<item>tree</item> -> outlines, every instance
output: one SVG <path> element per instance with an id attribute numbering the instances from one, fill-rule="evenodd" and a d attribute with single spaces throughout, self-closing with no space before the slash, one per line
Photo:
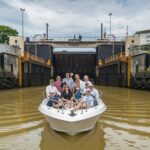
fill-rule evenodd
<path id="1" fill-rule="evenodd" d="M 7 26 L 0 25 L 0 43 L 4 43 L 8 44 L 9 40 L 9 36 L 17 36 L 18 35 L 18 31 Z"/>

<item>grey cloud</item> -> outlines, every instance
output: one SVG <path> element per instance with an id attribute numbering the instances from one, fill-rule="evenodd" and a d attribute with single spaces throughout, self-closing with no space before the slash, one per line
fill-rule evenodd
<path id="1" fill-rule="evenodd" d="M 0 1 L 0 16 L 2 23 L 8 22 L 8 21 L 12 23 L 13 24 L 19 24 L 19 19 L 18 21 L 19 13 L 18 14 L 19 10 L 18 11 L 17 13 L 17 9 L 12 7 L 8 5 L 6 5 L 8 4 L 2 1 Z"/>
<path id="2" fill-rule="evenodd" d="M 21 17 L 19 12 L 18 7 L 26 7 L 25 18 L 25 28 L 26 34 L 32 36 L 32 35 L 40 32 L 41 33 L 45 32 L 45 23 L 48 22 L 52 26 L 49 31 L 51 35 L 64 36 L 69 36 L 73 34 L 81 34 L 89 36 L 99 36 L 100 32 L 100 25 L 97 21 L 103 22 L 108 32 L 109 29 L 109 15 L 108 17 L 109 12 L 112 12 L 112 31 L 118 35 L 116 36 L 121 36 L 125 35 L 125 29 L 128 24 L 129 28 L 129 33 L 134 33 L 138 29 L 149 28 L 150 21 L 149 19 L 150 9 L 150 4 L 149 0 L 107 0 L 42 0 L 44 1 L 36 0 L 9 0 L 11 1 L 6 0 L 6 4 L 0 0 L 0 11 L 4 13 L 0 13 L 1 21 L 3 23 L 11 24 L 20 30 L 20 21 Z M 2 9 L 2 5 L 4 6 Z M 10 2 L 13 1 L 13 3 Z"/>

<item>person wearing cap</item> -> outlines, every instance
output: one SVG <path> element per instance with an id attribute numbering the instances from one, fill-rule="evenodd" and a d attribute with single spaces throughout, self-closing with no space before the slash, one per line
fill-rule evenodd
<path id="1" fill-rule="evenodd" d="M 71 91 L 73 91 L 74 86 L 74 82 L 72 78 L 70 78 L 69 73 L 66 73 L 66 79 L 65 77 L 62 81 L 63 85 L 68 85 Z"/>
<path id="2" fill-rule="evenodd" d="M 49 95 L 49 100 L 47 104 L 47 106 L 52 107 L 52 106 L 57 108 L 61 106 L 62 106 L 62 102 L 58 95 L 56 95 L 54 90 L 52 89 L 48 92 L 50 92 Z"/>
<path id="3" fill-rule="evenodd" d="M 89 89 L 91 90 L 91 94 L 94 98 L 98 99 L 100 95 L 99 94 L 98 90 L 95 88 L 94 87 L 92 83 L 89 84 Z"/>
<path id="4" fill-rule="evenodd" d="M 94 99 L 92 95 L 91 94 L 91 90 L 88 88 L 86 91 L 86 95 L 84 96 L 83 97 L 81 101 L 76 105 L 78 106 L 76 106 L 71 110 L 71 114 L 72 114 L 77 110 L 81 108 L 89 108 L 94 106 Z"/>
<path id="5" fill-rule="evenodd" d="M 50 90 L 54 90 L 55 95 L 56 95 L 60 96 L 61 94 L 58 90 L 54 85 L 54 80 L 52 78 L 50 81 L 50 85 L 46 87 L 46 94 L 48 99 L 49 97 Z"/>

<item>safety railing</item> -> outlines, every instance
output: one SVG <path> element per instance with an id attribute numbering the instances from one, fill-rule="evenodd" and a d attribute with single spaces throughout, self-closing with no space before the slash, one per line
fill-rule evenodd
<path id="1" fill-rule="evenodd" d="M 74 102 L 68 102 L 70 103 L 67 102 L 55 100 L 51 99 L 45 98 L 45 94 L 43 94 L 45 100 L 46 99 L 48 100 L 46 101 L 51 101 L 58 104 L 60 104 L 62 105 L 57 107 L 53 106 L 49 106 L 49 107 L 56 108 L 58 113 L 59 112 L 61 111 L 62 114 L 64 114 L 64 110 L 68 109 L 64 107 L 67 105 L 65 104 L 68 104 L 72 106 L 72 108 L 76 106 L 76 104 L 77 106 L 79 102 L 81 103 L 81 109 L 78 110 L 81 110 L 81 114 L 83 114 L 84 110 L 83 112 L 84 109 L 86 113 L 88 110 L 88 102 L 86 101 L 82 101 Z M 96 107 L 99 103 L 97 99 L 94 99 L 93 102 L 94 104 L 94 100 L 97 104 Z M 85 103 L 85 107 L 83 107 L 84 105 Z"/>
<path id="2" fill-rule="evenodd" d="M 24 55 L 24 57 L 23 57 L 25 61 L 31 61 L 29 60 L 34 61 L 41 63 L 45 65 L 48 65 L 49 66 L 46 60 L 45 59 L 31 54 L 27 52 L 25 52 Z"/>
<path id="3" fill-rule="evenodd" d="M 50 99 L 46 99 L 49 101 L 51 101 L 58 104 L 61 103 L 62 104 L 60 108 L 60 106 L 56 107 L 54 105 L 49 107 L 56 108 L 58 113 L 59 112 L 61 111 L 62 114 L 64 114 L 64 110 L 66 110 L 65 105 L 68 104 L 72 106 L 72 107 L 76 106 L 79 102 L 71 102 L 67 103 L 69 102 L 62 102 L 64 101 L 61 102 L 56 100 Z M 78 110 L 81 110 L 81 114 L 83 114 L 84 110 L 83 112 L 84 108 L 85 108 L 85 112 L 89 111 L 88 110 L 88 105 L 87 101 L 85 101 L 81 102 L 82 105 L 81 104 L 81 109 Z M 84 107 L 83 106 L 85 103 L 85 107 Z M 95 100 L 97 101 L 96 98 Z"/>
<path id="4" fill-rule="evenodd" d="M 64 102 L 63 99 L 60 103 L 60 101 L 47 98 L 46 92 L 44 90 L 43 93 L 43 99 L 47 99 L 49 102 L 49 100 L 53 102 L 58 104 L 59 103 L 63 104 L 62 105 L 60 109 L 60 107 L 56 107 L 52 106 L 52 108 L 56 108 L 58 113 L 59 111 L 60 113 L 60 110 L 63 115 L 64 113 L 66 103 L 67 105 L 68 103 L 68 102 Z M 80 111 L 81 109 L 81 114 L 83 114 L 84 110 L 83 112 L 84 108 L 83 106 L 85 103 L 85 112 L 89 111 L 88 110 L 88 102 L 87 101 L 77 100 L 74 98 L 75 102 L 69 102 L 69 106 L 70 105 L 74 107 L 74 106 L 78 105 L 79 102 L 81 102 L 82 106 L 81 104 L 81 108 Z M 93 106 L 96 108 L 95 106 L 97 106 L 99 104 L 98 99 L 95 98 L 93 101 L 93 103 L 96 102 L 96 105 Z M 102 91 L 98 91 L 100 92 L 100 98 L 102 103 L 103 103 L 102 100 L 102 98 L 104 95 Z"/>
<path id="5" fill-rule="evenodd" d="M 49 37 L 49 39 L 45 39 L 44 37 L 40 37 L 36 38 L 36 39 L 32 37 L 27 37 L 31 40 L 30 41 L 34 42 L 43 41 L 51 41 L 60 42 L 58 41 L 63 42 L 71 41 L 78 42 L 85 41 L 83 42 L 90 41 L 106 41 L 110 42 L 117 41 L 115 42 L 120 41 L 125 41 L 125 37 L 113 37 L 115 38 L 106 37 L 102 39 L 101 38 L 97 36 L 93 37 L 89 37 L 83 36 L 81 38 L 77 37 L 73 37 L 69 36 L 67 37 Z"/>
<path id="6" fill-rule="evenodd" d="M 126 54 L 120 53 L 113 56 L 109 56 L 111 57 L 106 58 L 104 62 L 106 63 L 104 64 L 114 61 L 122 60 L 120 61 L 126 61 L 127 57 L 124 55 Z"/>

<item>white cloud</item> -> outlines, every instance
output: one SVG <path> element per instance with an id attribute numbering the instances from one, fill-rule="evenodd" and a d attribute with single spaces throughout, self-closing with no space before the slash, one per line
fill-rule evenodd
<path id="1" fill-rule="evenodd" d="M 47 21 L 50 24 L 49 33 L 50 36 L 73 36 L 73 34 L 81 34 L 85 36 L 99 36 L 100 34 L 100 22 L 104 23 L 108 33 L 109 31 L 109 15 L 108 17 L 109 12 L 112 12 L 112 32 L 117 36 L 124 36 L 126 32 L 126 26 L 129 25 L 129 33 L 132 34 L 138 30 L 149 29 L 150 27 L 150 21 L 149 17 L 150 11 L 150 4 L 149 0 L 109 0 L 111 1 L 105 0 L 88 0 L 90 1 L 84 0 L 45 0 L 41 1 L 37 0 L 30 1 L 26 0 L 8 0 L 4 2 L 6 4 L 2 11 L 7 11 L 8 13 L 12 12 L 12 18 L 16 16 L 18 17 L 13 20 L 5 14 L 1 12 L 2 20 L 3 24 L 9 25 L 16 28 L 21 34 L 21 13 L 19 9 L 21 7 L 26 9 L 25 14 L 25 36 L 33 36 L 34 34 L 41 33 L 41 34 L 45 32 L 45 25 Z M 13 9 L 9 10 L 8 7 Z M 98 23 L 97 20 L 100 20 Z"/>

